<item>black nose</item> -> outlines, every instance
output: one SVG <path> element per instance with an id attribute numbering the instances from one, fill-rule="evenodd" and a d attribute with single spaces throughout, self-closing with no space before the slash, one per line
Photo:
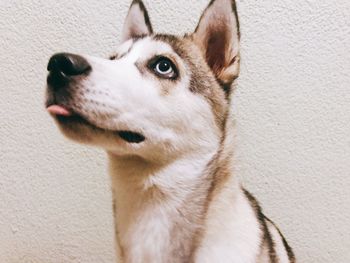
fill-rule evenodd
<path id="1" fill-rule="evenodd" d="M 48 64 L 47 69 L 50 73 L 48 79 L 48 83 L 55 86 L 60 85 L 64 85 L 62 84 L 66 82 L 72 77 L 87 74 L 91 71 L 91 67 L 87 60 L 80 56 L 72 54 L 66 53 L 59 53 L 51 57 Z"/>

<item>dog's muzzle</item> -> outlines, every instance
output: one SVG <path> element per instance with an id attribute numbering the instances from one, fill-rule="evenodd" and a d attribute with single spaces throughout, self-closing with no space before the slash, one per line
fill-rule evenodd
<path id="1" fill-rule="evenodd" d="M 69 116 L 73 113 L 70 111 L 69 102 L 72 96 L 72 88 L 74 84 L 80 81 L 84 78 L 88 76 L 92 69 L 92 68 L 86 59 L 80 56 L 72 54 L 66 53 L 58 53 L 51 57 L 48 64 L 47 69 L 49 72 L 47 79 L 47 85 L 48 83 L 47 92 L 47 99 L 46 106 L 50 113 L 59 116 Z"/>
<path id="2" fill-rule="evenodd" d="M 62 124 L 71 124 L 78 123 L 93 126 L 94 128 L 98 128 L 81 115 L 76 112 L 69 101 L 72 100 L 74 87 L 75 83 L 76 83 L 87 77 L 92 70 L 92 68 L 86 59 L 78 55 L 66 53 L 60 53 L 51 57 L 47 67 L 49 74 L 47 78 L 48 90 L 48 99 L 46 103 L 47 111 L 52 115 Z M 142 134 L 131 131 L 114 131 L 121 139 L 129 143 L 135 143 L 137 144 L 142 142 L 146 139 Z"/>

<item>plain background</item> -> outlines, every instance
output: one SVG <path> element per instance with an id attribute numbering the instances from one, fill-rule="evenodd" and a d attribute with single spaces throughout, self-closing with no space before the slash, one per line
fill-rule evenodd
<path id="1" fill-rule="evenodd" d="M 234 101 L 236 117 L 236 175 L 242 177 L 245 186 L 257 196 L 268 215 L 276 221 L 294 248 L 300 262 L 317 263 L 350 263 L 350 6 L 350 0 L 267 0 L 240 0 L 238 4 L 240 13 L 242 36 L 242 71 Z M 101 263 L 114 261 L 111 197 L 104 153 L 68 142 L 59 132 L 43 107 L 47 62 L 50 55 L 61 50 L 107 57 L 119 43 L 121 29 L 130 0 L 1 0 L 0 5 L 0 195 L 0 263 L 82 262 Z M 181 33 L 193 30 L 208 0 L 145 0 L 155 28 L 159 32 Z"/>

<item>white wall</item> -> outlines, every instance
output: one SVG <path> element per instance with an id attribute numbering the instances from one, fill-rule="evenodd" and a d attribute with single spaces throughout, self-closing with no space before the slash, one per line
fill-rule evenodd
<path id="1" fill-rule="evenodd" d="M 239 0 L 239 9 L 241 16 L 243 39 L 243 62 L 240 83 L 234 102 L 237 122 L 237 172 L 243 179 L 247 187 L 258 196 L 266 211 L 281 227 L 295 249 L 300 262 L 317 263 L 350 263 L 350 23 L 350 0 L 311 0 L 303 1 L 287 0 L 251 1 Z M 73 144 L 62 137 L 43 108 L 43 98 L 46 74 L 46 64 L 51 54 L 59 50 L 105 56 L 112 52 L 118 43 L 122 23 L 127 11 L 129 0 L 1 0 L 0 5 L 0 229 L 0 262 L 8 263 L 37 262 L 85 262 L 113 262 L 113 245 L 111 197 L 104 153 Z M 192 30 L 208 0 L 165 0 L 146 0 L 156 30 L 175 33 Z"/>

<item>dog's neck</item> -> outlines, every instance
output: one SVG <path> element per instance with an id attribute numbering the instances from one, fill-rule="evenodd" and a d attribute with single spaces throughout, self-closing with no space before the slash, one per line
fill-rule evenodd
<path id="1" fill-rule="evenodd" d="M 196 237 L 204 225 L 204 217 L 207 209 L 210 189 L 212 185 L 213 176 L 209 165 L 215 161 L 219 149 L 216 151 L 186 156 L 163 167 L 150 163 L 140 158 L 131 157 L 127 158 L 121 158 L 110 154 L 110 170 L 112 178 L 112 184 L 114 195 L 117 238 L 125 262 L 154 262 L 155 258 L 160 260 L 156 262 L 175 262 L 187 262 L 193 251 Z"/>
<path id="2" fill-rule="evenodd" d="M 213 144 L 211 148 L 199 149 L 167 163 L 147 161 L 142 158 L 134 157 L 122 157 L 109 154 L 111 175 L 115 209 L 115 222 L 118 246 L 121 251 L 123 262 L 190 262 L 203 232 L 209 206 L 223 191 L 236 192 L 239 185 L 238 180 L 232 175 L 233 167 L 233 138 L 231 129 L 226 129 L 223 140 Z M 233 123 L 228 126 L 233 128 Z"/>

